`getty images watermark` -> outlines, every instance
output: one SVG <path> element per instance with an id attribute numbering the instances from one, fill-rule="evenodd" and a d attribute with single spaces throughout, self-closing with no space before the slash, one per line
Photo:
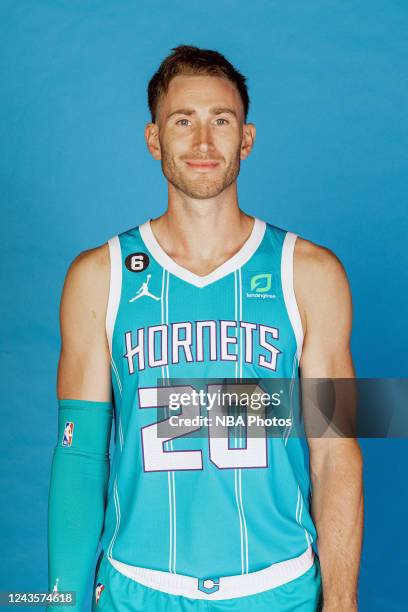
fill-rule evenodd
<path id="1" fill-rule="evenodd" d="M 146 421 L 144 436 L 155 435 L 159 438 L 170 441 L 186 436 L 197 437 L 273 437 L 286 439 L 290 437 L 367 437 L 378 438 L 408 437 L 408 379 L 283 378 L 209 379 L 170 378 L 157 380 L 157 386 L 138 388 L 138 406 L 152 411 L 145 411 Z"/>
<path id="2" fill-rule="evenodd" d="M 208 385 L 207 390 L 202 389 L 198 390 L 194 388 L 179 390 L 170 390 L 168 407 L 171 412 L 168 423 L 171 427 L 212 426 L 244 427 L 255 424 L 259 426 L 278 427 L 290 426 L 292 422 L 291 417 L 281 418 L 275 415 L 269 417 L 265 417 L 265 407 L 277 407 L 281 405 L 281 394 L 283 390 L 272 393 L 251 388 L 245 389 L 243 385 L 230 384 L 227 391 L 224 386 Z M 191 406 L 197 414 L 183 417 L 183 410 L 188 413 Z M 250 414 L 246 414 L 243 409 L 249 409 Z M 173 414 L 176 410 L 180 414 Z M 200 413 L 205 410 L 205 414 Z"/>

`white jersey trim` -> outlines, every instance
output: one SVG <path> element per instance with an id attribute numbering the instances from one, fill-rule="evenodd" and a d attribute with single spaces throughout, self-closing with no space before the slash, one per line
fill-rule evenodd
<path id="1" fill-rule="evenodd" d="M 185 575 L 148 569 L 125 564 L 107 555 L 107 557 L 111 564 L 118 572 L 143 585 L 170 594 L 183 596 L 195 599 L 218 600 L 229 599 L 248 596 L 278 587 L 299 577 L 311 568 L 314 562 L 314 551 L 310 544 L 305 552 L 294 558 L 274 564 L 260 571 L 237 575 L 202 580 Z M 209 591 L 216 585 L 216 591 L 209 593 L 205 592 L 199 588 L 201 584 Z"/>
<path id="2" fill-rule="evenodd" d="M 108 240 L 110 259 L 110 281 L 108 301 L 106 317 L 106 331 L 110 354 L 113 360 L 112 343 L 114 328 L 120 301 L 122 282 L 122 272 L 121 249 L 119 238 L 117 235 Z"/>
<path id="3" fill-rule="evenodd" d="M 304 335 L 300 314 L 294 290 L 294 275 L 293 273 L 294 249 L 297 237 L 297 234 L 288 231 L 285 236 L 282 247 L 281 268 L 281 278 L 283 294 L 286 307 L 291 324 L 295 335 L 297 347 L 297 359 L 299 365 L 301 357 Z"/>
<path id="4" fill-rule="evenodd" d="M 164 268 L 174 275 L 197 287 L 201 288 L 231 273 L 244 265 L 252 256 L 260 245 L 266 230 L 266 223 L 255 217 L 253 227 L 250 236 L 238 252 L 220 266 L 207 275 L 203 276 L 197 275 L 175 262 L 161 247 L 153 233 L 149 220 L 139 226 L 140 234 L 145 245 L 159 264 Z"/>

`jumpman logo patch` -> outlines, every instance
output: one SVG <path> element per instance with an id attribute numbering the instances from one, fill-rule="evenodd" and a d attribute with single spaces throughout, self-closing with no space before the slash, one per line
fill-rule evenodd
<path id="1" fill-rule="evenodd" d="M 151 276 L 151 274 L 148 274 L 145 282 L 143 282 L 141 286 L 137 291 L 134 297 L 129 300 L 129 303 L 133 302 L 138 299 L 144 296 L 149 297 L 157 301 L 161 298 L 153 294 L 149 291 L 148 286 Z"/>

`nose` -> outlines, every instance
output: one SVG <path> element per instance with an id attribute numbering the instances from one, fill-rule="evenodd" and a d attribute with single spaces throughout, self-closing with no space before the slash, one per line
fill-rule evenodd
<path id="1" fill-rule="evenodd" d="M 197 126 L 194 145 L 197 150 L 202 153 L 207 153 L 214 148 L 210 126 L 204 123 L 199 123 Z"/>

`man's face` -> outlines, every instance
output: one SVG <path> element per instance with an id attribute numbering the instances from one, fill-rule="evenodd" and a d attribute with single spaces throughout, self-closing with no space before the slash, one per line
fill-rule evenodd
<path id="1" fill-rule="evenodd" d="M 244 111 L 239 92 L 229 80 L 219 77 L 203 75 L 204 76 L 177 76 L 171 80 L 168 91 L 159 102 L 156 120 L 156 124 L 148 124 L 146 135 L 149 148 L 156 159 L 161 159 L 163 173 L 173 186 L 192 198 L 201 199 L 213 198 L 222 192 L 236 180 L 240 167 L 240 160 L 246 157 L 252 145 L 252 140 L 248 148 L 248 131 L 254 126 L 244 125 Z"/>

